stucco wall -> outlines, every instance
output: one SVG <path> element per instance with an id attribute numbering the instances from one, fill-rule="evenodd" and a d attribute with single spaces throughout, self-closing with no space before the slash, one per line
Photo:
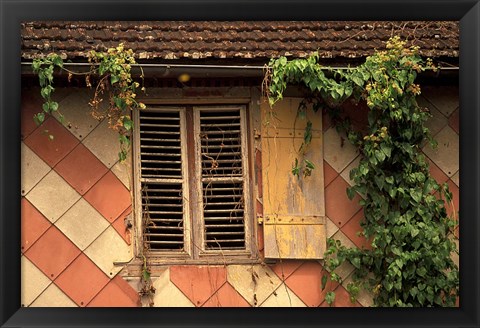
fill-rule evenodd
<path id="1" fill-rule="evenodd" d="M 57 118 L 50 118 L 38 128 L 31 117 L 42 107 L 39 88 L 27 88 L 22 90 L 22 284 L 22 305 L 27 306 L 141 306 L 138 296 L 139 279 L 122 265 L 133 258 L 132 232 L 126 227 L 125 219 L 131 219 L 131 158 L 124 164 L 118 162 L 118 138 L 115 132 L 107 128 L 106 122 L 99 122 L 89 116 L 89 91 L 76 88 L 57 89 L 54 97 L 66 119 L 62 126 Z M 285 261 L 272 265 L 262 264 L 209 266 L 179 265 L 158 267 L 154 270 L 152 278 L 155 289 L 154 306 L 326 306 L 324 299 L 327 290 L 336 290 L 335 306 L 367 306 L 371 304 L 371 298 L 363 293 L 355 304 L 350 303 L 347 292 L 342 285 L 329 285 L 325 291 L 321 291 L 322 264 L 318 261 Z M 362 216 L 361 207 L 354 201 L 348 201 L 345 190 L 350 183 L 349 170 L 359 162 L 358 153 L 347 141 L 343 143 L 328 118 L 323 117 L 325 207 L 327 222 L 327 236 L 342 240 L 343 244 L 361 246 L 365 242 L 356 235 Z M 429 107 L 433 115 L 428 125 L 438 144 L 436 152 L 426 145 L 423 150 L 430 160 L 432 173 L 438 182 L 447 182 L 453 194 L 455 210 L 459 211 L 459 128 L 458 89 L 453 87 L 424 87 L 419 104 Z M 257 185 L 255 189 L 257 214 L 261 214 L 261 178 L 258 174 L 262 155 L 257 139 L 253 151 Z M 150 97 L 164 93 L 173 98 L 179 96 L 201 97 L 210 95 L 200 90 L 190 90 L 188 95 L 179 90 L 150 90 Z M 217 96 L 243 97 L 255 92 L 241 89 L 217 92 Z M 352 267 L 344 264 L 338 271 L 347 286 Z M 346 106 L 358 122 L 364 120 L 364 111 Z M 262 226 L 258 225 L 258 249 L 261 257 L 263 249 Z M 259 114 L 253 114 L 254 124 L 258 124 Z M 49 141 L 48 134 L 55 136 Z"/>

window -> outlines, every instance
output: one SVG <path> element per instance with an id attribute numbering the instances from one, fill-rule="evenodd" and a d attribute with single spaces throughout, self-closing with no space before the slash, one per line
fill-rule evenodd
<path id="1" fill-rule="evenodd" d="M 135 200 L 137 217 L 141 218 L 143 234 L 142 238 L 143 246 L 151 257 L 161 260 L 208 261 L 216 258 L 220 261 L 233 258 L 250 259 L 253 253 L 253 227 L 251 209 L 248 127 L 248 122 L 246 106 L 191 106 L 179 107 L 151 105 L 140 111 L 136 118 L 135 150 L 136 181 Z"/>

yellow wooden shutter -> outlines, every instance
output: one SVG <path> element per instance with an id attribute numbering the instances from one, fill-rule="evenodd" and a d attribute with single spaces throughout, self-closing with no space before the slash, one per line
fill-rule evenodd
<path id="1" fill-rule="evenodd" d="M 312 124 L 313 138 L 306 151 L 305 157 L 316 165 L 310 176 L 305 177 L 301 174 L 299 178 L 292 174 L 292 168 L 296 157 L 300 162 L 303 158 L 299 151 L 304 135 L 307 119 L 296 118 L 300 98 L 285 98 L 270 109 L 265 102 L 262 106 L 262 121 L 267 123 L 262 127 L 262 170 L 263 190 L 265 259 L 322 259 L 326 248 L 326 236 L 324 194 L 323 160 L 322 119 L 321 112 L 315 113 L 310 109 L 306 113 Z"/>

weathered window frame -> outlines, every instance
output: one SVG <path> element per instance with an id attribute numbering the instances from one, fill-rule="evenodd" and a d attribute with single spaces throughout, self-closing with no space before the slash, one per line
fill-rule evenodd
<path id="1" fill-rule="evenodd" d="M 183 177 L 184 205 L 184 228 L 185 234 L 190 234 L 195 243 L 190 242 L 190 238 L 185 238 L 185 244 L 184 251 L 152 251 L 147 254 L 150 262 L 154 264 L 173 264 L 177 263 L 190 264 L 250 263 L 258 262 L 259 257 L 256 242 L 256 228 L 253 208 L 254 190 L 252 154 L 253 137 L 251 137 L 251 113 L 248 108 L 248 102 L 235 100 L 215 102 L 201 101 L 189 101 L 173 103 L 169 101 L 154 99 L 145 102 L 148 108 L 154 108 L 168 110 L 178 110 L 181 114 L 182 159 L 193 158 L 193 160 L 182 160 L 182 169 L 185 173 Z M 200 110 L 218 110 L 224 108 L 240 108 L 242 129 L 242 173 L 245 207 L 244 217 L 245 235 L 245 250 L 205 250 L 203 235 L 203 218 L 200 214 L 202 205 L 190 205 L 202 202 L 201 191 L 201 182 L 198 177 L 200 165 L 199 148 L 198 149 L 199 138 L 194 138 L 198 133 L 198 123 L 194 123 Z M 135 236 L 135 247 L 136 255 L 143 254 L 143 231 L 141 197 L 140 129 L 135 129 L 133 140 L 133 183 L 134 207 L 136 231 Z M 139 113 L 134 113 L 134 125 L 139 128 Z M 195 131 L 188 131 L 188 127 L 194 127 Z"/>

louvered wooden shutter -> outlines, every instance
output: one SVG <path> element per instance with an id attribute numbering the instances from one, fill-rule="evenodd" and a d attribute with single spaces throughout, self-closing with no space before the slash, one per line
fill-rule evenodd
<path id="1" fill-rule="evenodd" d="M 298 105 L 301 99 L 295 98 L 286 98 L 276 104 L 273 110 L 277 119 L 269 118 L 270 123 L 262 129 L 262 162 L 265 259 L 322 259 L 326 246 L 325 211 L 324 200 L 323 163 L 323 149 L 321 111 L 315 114 L 310 110 L 306 112 L 312 123 L 313 137 L 305 156 L 317 166 L 312 172 L 311 176 L 298 178 L 292 174 L 292 167 L 296 157 L 301 161 L 302 157 L 298 152 L 303 140 L 306 121 L 296 117 Z M 267 121 L 265 116 L 270 110 L 267 104 L 262 104 L 263 122 Z"/>
<path id="2" fill-rule="evenodd" d="M 142 240 L 150 251 L 181 252 L 188 250 L 188 239 L 185 234 L 189 229 L 188 212 L 187 171 L 182 163 L 186 160 L 185 139 L 185 110 L 181 108 L 157 108 L 150 106 L 146 109 L 140 111 L 137 123 L 139 127 L 137 137 L 139 150 L 141 214 L 145 227 Z"/>
<path id="3" fill-rule="evenodd" d="M 246 114 L 244 106 L 226 106 L 221 107 L 194 107 L 195 119 L 195 136 L 197 136 L 197 172 L 201 193 L 201 205 L 198 212 L 199 217 L 203 218 L 203 228 L 200 234 L 201 243 L 206 251 L 222 251 L 247 250 L 249 241 L 246 237 L 248 227 L 246 223 L 247 211 L 245 192 L 247 192 L 246 181 L 248 166 L 247 161 L 246 126 Z"/>

